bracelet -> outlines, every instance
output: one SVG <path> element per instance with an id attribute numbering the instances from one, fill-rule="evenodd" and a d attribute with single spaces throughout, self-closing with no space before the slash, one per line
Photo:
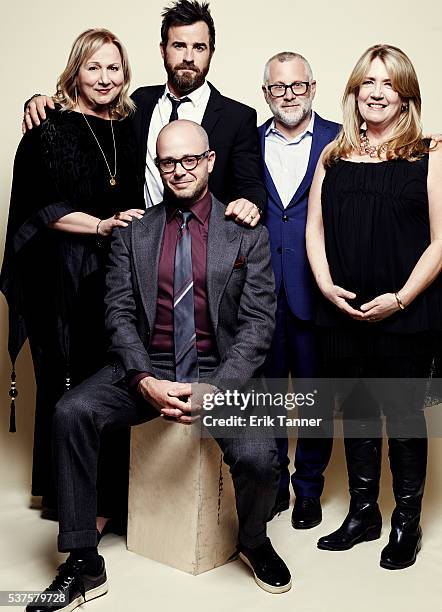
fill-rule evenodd
<path id="1" fill-rule="evenodd" d="M 105 240 L 104 239 L 105 237 L 99 234 L 99 227 L 103 220 L 101 218 L 97 224 L 96 228 L 97 246 L 100 250 L 101 249 L 103 248 L 105 244 Z"/>
<path id="2" fill-rule="evenodd" d="M 397 304 L 400 309 L 401 310 L 405 310 L 405 306 L 398 294 L 399 293 L 394 293 L 395 299 L 396 297 Z"/>

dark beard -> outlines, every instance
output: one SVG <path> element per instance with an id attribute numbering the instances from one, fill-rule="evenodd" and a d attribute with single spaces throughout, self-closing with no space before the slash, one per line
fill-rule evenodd
<path id="1" fill-rule="evenodd" d="M 202 71 L 192 64 L 179 64 L 173 67 L 172 67 L 165 58 L 164 63 L 169 82 L 173 85 L 174 89 L 184 95 L 190 93 L 200 87 L 204 82 L 210 66 L 210 62 L 204 70 Z M 186 73 L 178 73 L 182 69 L 186 69 Z"/>

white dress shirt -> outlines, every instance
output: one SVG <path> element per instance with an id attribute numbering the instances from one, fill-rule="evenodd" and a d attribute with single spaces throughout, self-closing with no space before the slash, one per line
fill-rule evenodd
<path id="1" fill-rule="evenodd" d="M 265 139 L 265 162 L 269 171 L 284 207 L 287 207 L 300 185 L 306 173 L 310 155 L 314 125 L 314 112 L 312 111 L 310 122 L 304 131 L 293 139 L 289 140 L 276 128 L 274 120 L 266 130 Z"/>
<path id="2" fill-rule="evenodd" d="M 159 99 L 155 107 L 152 115 L 147 138 L 147 150 L 145 172 L 145 187 L 144 192 L 145 196 L 146 208 L 160 203 L 163 199 L 163 187 L 160 174 L 154 162 L 156 155 L 156 142 L 158 135 L 161 130 L 169 121 L 170 115 L 172 111 L 172 104 L 167 94 L 173 95 L 166 84 L 164 93 Z M 203 85 L 185 96 L 191 100 L 181 104 L 178 108 L 178 118 L 191 120 L 199 124 L 201 124 L 210 95 L 210 88 L 206 81 Z M 189 153 L 202 153 L 202 151 L 194 152 L 189 150 Z"/>

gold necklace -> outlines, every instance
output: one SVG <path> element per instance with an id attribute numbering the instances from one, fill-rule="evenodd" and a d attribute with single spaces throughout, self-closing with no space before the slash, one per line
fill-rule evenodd
<path id="1" fill-rule="evenodd" d="M 366 130 L 360 132 L 360 148 L 359 153 L 361 156 L 365 155 L 369 155 L 371 158 L 380 157 L 380 154 L 387 150 L 385 144 L 376 145 L 372 145 L 369 140 Z"/>
<path id="2" fill-rule="evenodd" d="M 108 162 L 104 152 L 99 142 L 97 137 L 94 132 L 86 117 L 78 104 L 79 109 L 95 140 L 100 150 L 106 164 L 110 177 L 109 183 L 113 187 L 116 185 L 117 161 L 115 140 L 113 128 L 113 122 L 110 118 L 111 129 L 113 142 L 114 152 L 114 173 L 112 173 Z"/>

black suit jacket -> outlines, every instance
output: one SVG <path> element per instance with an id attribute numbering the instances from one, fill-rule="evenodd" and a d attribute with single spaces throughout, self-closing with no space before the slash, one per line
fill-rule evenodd
<path id="1" fill-rule="evenodd" d="M 263 364 L 273 336 L 276 304 L 267 229 L 260 224 L 253 228 L 244 227 L 225 217 L 223 204 L 212 198 L 207 247 L 207 295 L 210 315 L 220 359 L 219 365 L 209 378 L 217 387 L 226 388 L 232 384 L 237 388 L 242 388 Z M 149 344 L 156 317 L 159 260 L 166 215 L 165 204 L 160 204 L 148 209 L 141 220 L 136 219 L 126 228 L 114 228 L 106 282 L 106 327 L 111 339 L 110 353 L 114 363 L 113 382 L 118 383 L 131 371 L 154 372 L 149 356 Z"/>
<path id="2" fill-rule="evenodd" d="M 262 176 L 262 168 L 260 158 L 256 111 L 248 106 L 224 96 L 209 83 L 211 92 L 201 125 L 208 134 L 211 149 L 217 152 L 215 166 L 209 180 L 209 188 L 216 198 L 225 204 L 243 196 L 264 210 L 266 206 L 267 198 Z M 165 85 L 140 87 L 131 95 L 137 107 L 133 120 L 138 146 L 138 155 L 139 171 L 144 177 L 148 132 L 153 111 L 157 102 L 164 92 Z"/>

